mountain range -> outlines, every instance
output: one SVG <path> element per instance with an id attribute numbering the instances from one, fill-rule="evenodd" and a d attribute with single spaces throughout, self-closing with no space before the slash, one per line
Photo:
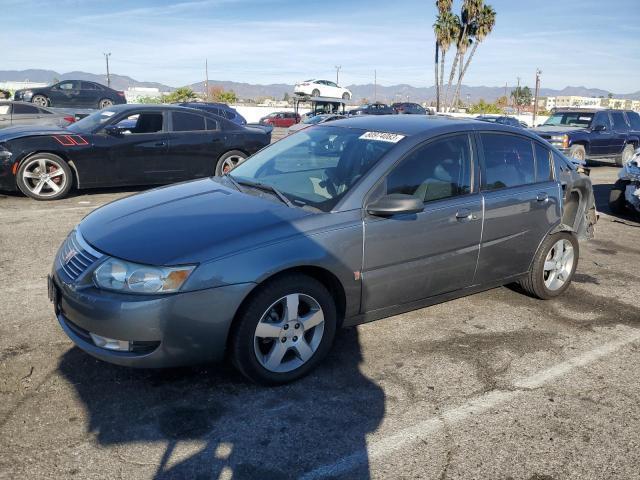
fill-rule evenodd
<path id="1" fill-rule="evenodd" d="M 435 87 L 416 87 L 406 84 L 401 84 L 388 86 L 368 84 L 346 86 L 352 91 L 354 100 L 359 101 L 363 99 L 384 101 L 389 103 L 402 101 L 429 102 L 435 99 Z M 93 81 L 106 85 L 106 75 L 75 71 L 62 74 L 51 70 L 31 69 L 19 71 L 0 70 L 0 82 L 11 81 L 53 82 L 55 80 L 75 79 Z M 242 99 L 257 99 L 263 97 L 270 97 L 281 100 L 285 94 L 292 95 L 294 85 L 283 83 L 262 85 L 229 81 L 209 80 L 209 86 L 219 86 L 227 90 L 232 90 Z M 464 101 L 476 102 L 481 99 L 491 102 L 505 94 L 505 87 L 472 86 L 462 85 L 460 98 Z M 560 90 L 547 88 L 540 88 L 540 96 L 554 96 L 569 95 L 593 97 L 606 97 L 610 92 L 606 90 L 581 86 L 568 86 Z M 154 87 L 164 92 L 171 91 L 176 88 L 156 82 L 139 81 L 124 75 L 111 74 L 111 87 L 120 90 L 125 90 L 131 87 Z M 624 94 L 613 93 L 614 97 L 627 99 L 640 100 L 640 91 Z M 204 91 L 204 82 L 197 82 L 187 86 L 198 92 Z M 508 87 L 506 91 L 508 95 L 513 87 Z"/>

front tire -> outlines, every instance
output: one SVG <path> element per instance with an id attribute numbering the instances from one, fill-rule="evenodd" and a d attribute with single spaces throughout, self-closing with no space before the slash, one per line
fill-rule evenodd
<path id="1" fill-rule="evenodd" d="M 620 158 L 616 159 L 616 165 L 621 166 L 621 167 L 625 165 L 627 161 L 631 159 L 634 155 L 635 153 L 635 149 L 633 145 L 631 144 L 627 144 L 624 149 L 622 153 Z"/>
<path id="2" fill-rule="evenodd" d="M 314 97 L 319 97 L 320 95 L 320 91 L 318 89 L 314 89 L 311 96 Z"/>
<path id="3" fill-rule="evenodd" d="M 349 93 L 345 92 L 344 94 L 343 92 L 342 99 L 345 100 L 349 100 L 350 98 L 350 97 Z"/>
<path id="4" fill-rule="evenodd" d="M 233 170 L 237 166 L 245 161 L 248 157 L 245 153 L 238 150 L 234 150 L 226 153 L 221 156 L 216 163 L 215 170 L 215 175 L 220 176 Z"/>
<path id="5" fill-rule="evenodd" d="M 38 106 L 43 107 L 48 107 L 50 104 L 49 100 L 46 96 L 38 94 L 32 97 L 31 102 L 32 103 Z"/>
<path id="6" fill-rule="evenodd" d="M 620 179 L 615 182 L 610 192 L 608 205 L 611 212 L 615 214 L 620 214 L 624 213 L 626 205 L 625 192 L 627 186 L 630 182 Z"/>
<path id="7" fill-rule="evenodd" d="M 101 99 L 98 105 L 99 110 L 100 109 L 102 109 L 107 108 L 113 106 L 114 102 L 110 99 Z"/>
<path id="8" fill-rule="evenodd" d="M 55 200 L 60 199 L 66 196 L 71 188 L 73 183 L 73 179 L 71 170 L 69 166 L 63 159 L 56 155 L 48 153 L 36 153 L 24 161 L 18 170 L 17 175 L 17 184 L 22 193 L 36 200 Z"/>
<path id="9" fill-rule="evenodd" d="M 572 145 L 570 149 L 569 154 L 570 157 L 581 161 L 585 161 L 586 159 L 586 151 L 584 146 L 582 145 Z"/>
<path id="10" fill-rule="evenodd" d="M 334 340 L 337 322 L 335 302 L 325 286 L 315 279 L 302 274 L 294 274 L 274 279 L 259 287 L 240 310 L 230 336 L 230 352 L 233 363 L 244 376 L 257 383 L 268 385 L 277 385 L 292 382 L 306 375 L 320 363 L 329 351 Z"/>
<path id="11" fill-rule="evenodd" d="M 579 245 L 575 235 L 567 232 L 561 232 L 547 236 L 535 256 L 531 270 L 518 284 L 531 296 L 546 300 L 559 296 L 569 287 L 577 266 L 579 257 Z"/>

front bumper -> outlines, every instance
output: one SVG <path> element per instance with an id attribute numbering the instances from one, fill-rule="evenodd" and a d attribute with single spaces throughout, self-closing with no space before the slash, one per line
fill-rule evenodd
<path id="1" fill-rule="evenodd" d="M 12 192 L 17 191 L 16 178 L 13 173 L 13 169 L 14 163 L 12 160 L 3 158 L 0 154 L 0 191 L 10 191 Z"/>
<path id="2" fill-rule="evenodd" d="M 219 361 L 223 358 L 230 326 L 238 307 L 255 284 L 241 284 L 163 296 L 142 296 L 122 294 L 100 290 L 93 287 L 78 287 L 72 284 L 66 284 L 55 271 L 51 279 L 50 294 L 53 299 L 57 319 L 65 332 L 77 346 L 94 357 L 118 365 L 147 368 L 170 367 Z M 90 334 L 131 343 L 130 351 L 112 350 L 98 346 Z"/>

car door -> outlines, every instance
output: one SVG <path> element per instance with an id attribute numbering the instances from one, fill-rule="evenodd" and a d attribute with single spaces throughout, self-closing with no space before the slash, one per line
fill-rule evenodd
<path id="1" fill-rule="evenodd" d="M 607 112 L 597 112 L 594 116 L 591 124 L 592 126 L 590 134 L 591 155 L 602 156 L 616 153 L 617 143 L 616 136 L 612 130 L 611 123 Z M 597 128 L 595 127 L 604 127 L 604 129 Z"/>
<path id="2" fill-rule="evenodd" d="M 614 141 L 612 154 L 617 155 L 621 153 L 625 145 L 627 137 L 629 133 L 629 127 L 622 111 L 611 111 L 610 114 Z"/>
<path id="3" fill-rule="evenodd" d="M 368 202 L 387 194 L 399 193 L 417 196 L 424 201 L 424 211 L 417 214 L 405 214 L 384 218 L 365 214 L 364 223 L 365 234 L 362 277 L 363 287 L 362 307 L 364 311 L 372 311 L 389 306 L 404 304 L 466 287 L 472 283 L 477 261 L 482 227 L 482 199 L 474 185 L 475 162 L 470 134 L 455 134 L 434 139 L 416 148 L 395 166 L 374 190 Z"/>
<path id="4" fill-rule="evenodd" d="M 224 152 L 225 140 L 219 121 L 203 115 L 189 112 L 170 111 L 171 119 L 168 137 L 169 148 L 167 157 L 158 158 L 158 172 L 164 172 L 167 181 L 173 181 L 210 176 L 214 174 L 217 161 Z"/>
<path id="5" fill-rule="evenodd" d="M 12 114 L 12 104 L 9 102 L 0 102 L 0 128 L 3 128 L 11 126 Z"/>
<path id="6" fill-rule="evenodd" d="M 78 98 L 80 94 L 80 81 L 63 81 L 51 88 L 49 97 L 51 106 L 56 107 L 70 107 L 77 106 Z"/>
<path id="7" fill-rule="evenodd" d="M 102 91 L 95 83 L 91 82 L 81 81 L 80 86 L 79 93 L 77 97 L 75 106 L 85 108 L 95 108 L 98 104 Z"/>
<path id="8" fill-rule="evenodd" d="M 530 264 L 538 246 L 552 228 L 560 222 L 561 214 L 560 190 L 557 183 L 548 177 L 538 177 L 532 139 L 526 136 L 494 132 L 479 133 L 482 186 L 482 195 L 484 199 L 484 223 L 478 265 L 474 284 L 490 284 L 528 271 Z M 550 161 L 548 152 L 545 157 L 539 153 L 540 171 L 548 171 L 542 167 Z"/>
<path id="9" fill-rule="evenodd" d="M 108 127 L 101 132 L 101 144 L 105 145 L 108 153 L 110 168 L 105 168 L 104 173 L 110 185 L 137 185 L 166 183 L 164 173 L 159 171 L 158 164 L 168 155 L 167 128 L 167 116 L 166 111 L 158 109 L 148 110 L 140 109 L 127 112 L 126 116 L 115 119 L 109 125 L 117 127 L 118 131 L 108 134 Z"/>

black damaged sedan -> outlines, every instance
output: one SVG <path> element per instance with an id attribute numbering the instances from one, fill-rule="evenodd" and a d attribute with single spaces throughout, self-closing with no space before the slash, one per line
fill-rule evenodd
<path id="1" fill-rule="evenodd" d="M 0 190 L 21 192 L 36 200 L 50 200 L 63 198 L 73 186 L 82 189 L 117 186 L 159 185 L 225 173 L 268 144 L 272 138 L 269 127 L 246 127 L 209 113 L 188 108 L 168 105 L 121 105 L 99 111 L 64 129 L 39 126 L 7 128 L 0 133 Z"/>

